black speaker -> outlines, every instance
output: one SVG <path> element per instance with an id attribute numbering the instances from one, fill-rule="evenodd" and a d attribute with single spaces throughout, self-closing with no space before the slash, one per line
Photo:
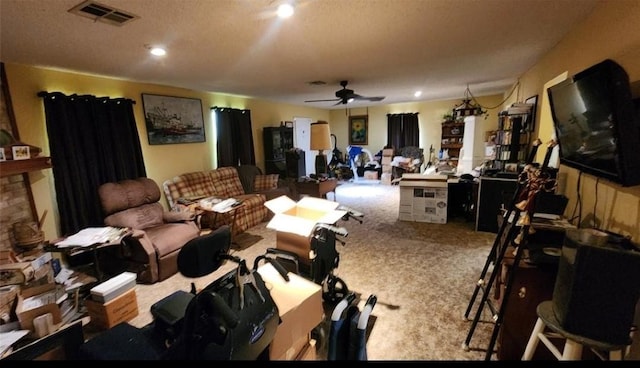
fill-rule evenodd
<path id="1" fill-rule="evenodd" d="M 627 344 L 631 341 L 629 335 L 633 321 L 635 309 L 640 293 L 640 252 L 619 249 L 607 242 L 606 234 L 600 233 L 596 237 L 605 236 L 604 241 L 600 241 L 600 245 L 593 245 L 592 236 L 594 231 L 590 229 L 569 229 L 566 234 L 559 263 L 552 299 L 553 311 L 561 326 L 569 332 L 589 338 L 615 344 Z"/>

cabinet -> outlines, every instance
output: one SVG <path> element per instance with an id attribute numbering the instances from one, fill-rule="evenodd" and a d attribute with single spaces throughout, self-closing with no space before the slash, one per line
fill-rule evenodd
<path id="1" fill-rule="evenodd" d="M 280 126 L 282 127 L 267 127 L 263 128 L 263 142 L 265 161 L 265 168 L 266 174 L 280 174 L 281 178 L 285 178 L 287 173 L 286 156 L 286 152 L 293 148 L 293 141 L 294 133 L 292 127 Z"/>
<path id="2" fill-rule="evenodd" d="M 497 217 L 502 212 L 500 208 L 506 208 L 510 205 L 518 187 L 517 180 L 508 178 L 496 178 L 481 176 L 479 182 L 476 219 L 475 231 L 498 233 L 499 227 Z"/>
<path id="3" fill-rule="evenodd" d="M 444 152 L 446 149 L 449 159 L 449 160 L 457 162 L 460 156 L 460 151 L 463 145 L 464 132 L 465 128 L 465 123 L 462 121 L 447 121 L 442 123 L 441 148 Z"/>
<path id="4" fill-rule="evenodd" d="M 491 164 L 491 168 L 503 171 L 513 171 L 506 167 L 508 163 L 513 163 L 517 164 L 525 162 L 528 154 L 530 139 L 530 132 L 522 127 L 527 126 L 527 120 L 531 118 L 531 114 L 527 113 L 523 114 L 513 114 L 503 111 L 498 115 L 498 130 L 494 131 L 492 135 L 493 142 L 495 145 L 495 156 Z"/>
<path id="5" fill-rule="evenodd" d="M 521 261 L 518 267 L 514 270 L 514 261 L 508 249 L 502 264 L 502 275 L 499 286 L 500 290 L 500 296 L 508 298 L 507 305 L 504 311 L 503 321 L 498 338 L 497 359 L 502 360 L 520 360 L 537 319 L 536 309 L 539 303 L 546 300 L 551 300 L 557 272 L 557 264 L 546 264 L 534 265 Z M 549 360 L 554 358 L 548 350 L 542 349 L 537 349 L 534 359 L 539 360 Z M 514 271 L 510 295 L 504 295 L 504 281 L 512 271 Z"/>

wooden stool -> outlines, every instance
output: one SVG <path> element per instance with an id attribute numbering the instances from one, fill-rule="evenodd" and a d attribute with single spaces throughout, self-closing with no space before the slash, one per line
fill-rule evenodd
<path id="1" fill-rule="evenodd" d="M 552 308 L 552 301 L 548 300 L 539 304 L 536 311 L 538 318 L 528 342 L 521 360 L 531 360 L 540 340 L 558 360 L 578 360 L 582 359 L 583 347 L 588 347 L 602 359 L 606 360 L 599 352 L 609 352 L 608 360 L 622 360 L 631 344 L 631 336 L 627 345 L 612 344 L 604 341 L 595 340 L 579 335 L 573 334 L 563 329 L 556 317 Z M 564 348 L 561 353 L 549 338 L 559 338 L 565 340 Z M 545 332 L 546 327 L 551 331 Z"/>

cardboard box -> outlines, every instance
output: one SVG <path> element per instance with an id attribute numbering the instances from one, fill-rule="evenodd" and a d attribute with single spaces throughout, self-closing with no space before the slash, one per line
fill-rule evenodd
<path id="1" fill-rule="evenodd" d="M 303 349 L 300 353 L 296 359 L 296 360 L 305 361 L 313 361 L 317 360 L 317 353 L 316 340 L 312 339 L 303 347 Z"/>
<path id="2" fill-rule="evenodd" d="M 388 157 L 392 157 L 394 154 L 394 149 L 383 149 L 382 152 L 383 157 L 387 156 Z"/>
<path id="3" fill-rule="evenodd" d="M 40 285 L 21 290 L 18 295 L 16 307 L 16 314 L 22 329 L 34 331 L 33 319 L 44 314 L 51 313 L 53 317 L 53 323 L 57 324 L 61 322 L 61 312 L 58 304 L 56 298 L 43 298 L 38 302 L 33 301 L 35 297 L 53 294 L 57 292 L 65 293 L 63 288 L 59 288 L 55 283 L 47 283 L 49 284 Z M 38 306 L 32 306 L 38 304 Z"/>
<path id="4" fill-rule="evenodd" d="M 258 268 L 259 273 L 270 289 L 271 295 L 278 308 L 281 321 L 269 349 L 270 360 L 292 360 L 299 356 L 301 351 L 307 346 L 310 339 L 310 332 L 323 321 L 324 315 L 322 300 L 322 286 L 293 273 L 289 273 L 290 281 L 285 281 L 271 264 L 266 263 Z"/>
<path id="5" fill-rule="evenodd" d="M 276 248 L 296 253 L 300 257 L 300 261 L 309 265 L 310 261 L 309 253 L 310 251 L 310 239 L 313 234 L 313 231 L 317 223 L 334 224 L 345 215 L 347 211 L 337 210 L 339 203 L 334 201 L 313 197 L 304 197 L 297 202 L 294 201 L 287 196 L 284 195 L 266 202 L 265 206 L 275 214 L 266 227 L 277 231 L 276 236 Z"/>
<path id="6" fill-rule="evenodd" d="M 138 315 L 138 307 L 135 289 L 133 289 L 104 304 L 90 299 L 85 300 L 85 305 L 89 314 L 92 324 L 98 328 L 107 329 L 112 327 L 122 322 L 129 321 Z"/>
<path id="7" fill-rule="evenodd" d="M 378 172 L 376 171 L 365 171 L 364 174 L 364 179 L 373 180 L 377 180 L 378 178 Z"/>
<path id="8" fill-rule="evenodd" d="M 426 222 L 443 224 L 447 222 L 448 190 L 447 176 L 441 175 L 404 174 L 399 184 L 400 188 L 399 221 L 407 221 Z"/>
<path id="9" fill-rule="evenodd" d="M 124 272 L 116 276 L 91 288 L 90 292 L 93 300 L 102 303 L 107 303 L 115 298 L 132 289 L 136 286 L 136 274 L 131 272 Z"/>

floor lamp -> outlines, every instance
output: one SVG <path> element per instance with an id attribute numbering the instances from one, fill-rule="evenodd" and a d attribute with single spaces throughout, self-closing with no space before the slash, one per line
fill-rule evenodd
<path id="1" fill-rule="evenodd" d="M 323 151 L 331 149 L 330 130 L 328 122 L 324 121 L 320 121 L 311 124 L 310 141 L 310 150 L 318 150 L 319 152 L 315 159 L 315 165 L 316 175 L 327 174 L 327 158 Z"/>

